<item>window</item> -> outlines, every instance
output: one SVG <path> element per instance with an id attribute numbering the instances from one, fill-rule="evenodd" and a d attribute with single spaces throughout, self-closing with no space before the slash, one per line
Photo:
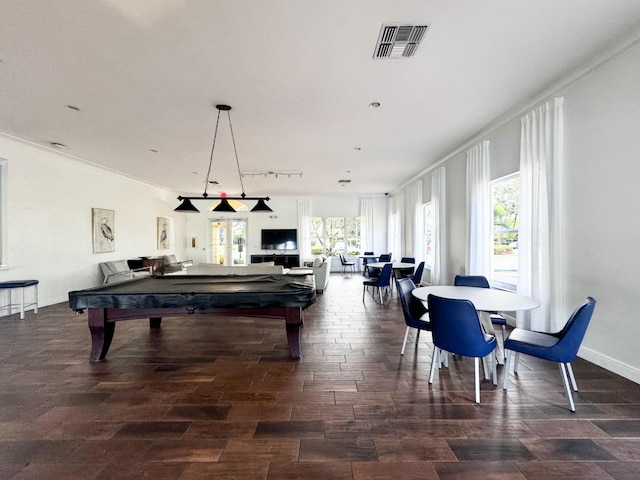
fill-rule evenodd
<path id="1" fill-rule="evenodd" d="M 339 252 L 349 256 L 358 256 L 361 252 L 360 221 L 360 217 L 311 217 L 311 251 L 313 255 L 337 256 Z"/>
<path id="2" fill-rule="evenodd" d="M 423 243 L 425 250 L 424 260 L 426 267 L 431 267 L 433 264 L 432 232 L 433 230 L 433 220 L 432 203 L 430 202 L 422 205 L 423 212 L 424 234 Z"/>
<path id="3" fill-rule="evenodd" d="M 493 249 L 491 257 L 491 269 L 490 280 L 496 285 L 515 290 L 518 283 L 518 236 L 519 216 L 520 178 L 519 173 L 495 180 L 491 184 L 492 208 L 493 212 L 492 231 Z"/>

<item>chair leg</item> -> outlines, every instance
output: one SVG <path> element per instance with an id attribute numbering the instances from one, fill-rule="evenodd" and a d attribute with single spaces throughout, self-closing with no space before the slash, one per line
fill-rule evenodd
<path id="1" fill-rule="evenodd" d="M 566 363 L 567 371 L 568 371 L 572 386 L 574 391 L 578 392 L 578 389 L 574 374 L 572 368 L 571 363 Z"/>
<path id="2" fill-rule="evenodd" d="M 480 371 L 479 373 L 480 365 L 480 360 L 479 356 L 474 358 L 475 368 L 475 399 L 476 403 L 480 404 Z"/>
<path id="3" fill-rule="evenodd" d="M 488 363 L 490 354 L 485 357 L 482 358 L 482 364 L 484 373 L 484 377 L 485 379 L 489 379 L 489 367 Z"/>
<path id="4" fill-rule="evenodd" d="M 504 347 L 504 342 L 506 338 L 506 330 L 505 325 L 503 325 L 501 326 L 502 330 L 502 344 Z M 503 352 L 504 356 L 503 360 L 506 359 L 506 352 L 504 352 L 504 348 L 503 347 Z"/>
<path id="5" fill-rule="evenodd" d="M 514 369 L 513 367 L 514 374 L 517 373 L 518 369 L 519 359 L 519 352 L 515 352 L 514 365 Z"/>
<path id="6" fill-rule="evenodd" d="M 429 384 L 433 384 L 433 378 L 434 376 L 436 363 L 440 363 L 440 350 L 438 347 L 434 347 L 431 366 L 429 380 Z"/>
<path id="7" fill-rule="evenodd" d="M 494 354 L 492 355 L 492 359 L 493 381 L 493 385 L 497 385 L 497 366 L 498 360 L 497 356 L 494 350 Z"/>
<path id="8" fill-rule="evenodd" d="M 564 363 L 559 363 L 559 366 L 561 373 L 565 390 L 569 403 L 570 411 L 575 412 L 575 407 L 567 376 Z"/>
<path id="9" fill-rule="evenodd" d="M 404 353 L 408 337 L 410 329 L 410 328 L 411 327 L 407 326 L 401 351 L 401 355 L 404 355 Z"/>
<path id="10" fill-rule="evenodd" d="M 504 370 L 503 389 L 506 391 L 508 388 L 509 374 L 509 367 L 512 353 L 511 350 L 505 350 L 506 357 L 505 361 Z"/>
<path id="11" fill-rule="evenodd" d="M 417 346 L 419 342 L 420 330 L 420 329 L 417 329 L 416 337 L 416 341 L 415 342 Z"/>

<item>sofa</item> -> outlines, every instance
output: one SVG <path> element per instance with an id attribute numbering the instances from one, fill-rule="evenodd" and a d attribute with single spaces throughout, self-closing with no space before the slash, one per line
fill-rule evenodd
<path id="1" fill-rule="evenodd" d="M 306 266 L 298 267 L 293 267 L 292 270 L 311 270 L 313 271 L 316 289 L 316 292 L 321 293 L 327 288 L 330 276 L 331 262 L 331 258 L 325 259 L 316 258 L 313 262 L 305 262 Z"/>
<path id="2" fill-rule="evenodd" d="M 152 268 L 151 266 L 140 268 L 130 268 L 128 264 L 127 260 L 116 260 L 118 261 L 101 262 L 99 265 L 104 276 L 103 284 L 114 283 L 144 276 L 152 276 Z"/>

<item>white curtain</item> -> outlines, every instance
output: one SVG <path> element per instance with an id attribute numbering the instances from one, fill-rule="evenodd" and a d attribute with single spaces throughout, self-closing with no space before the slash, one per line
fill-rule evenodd
<path id="1" fill-rule="evenodd" d="M 467 219 L 466 242 L 466 275 L 477 275 L 490 276 L 491 243 L 491 200 L 490 177 L 490 141 L 484 141 L 467 150 Z"/>
<path id="2" fill-rule="evenodd" d="M 360 213 L 361 221 L 360 225 L 361 229 L 360 236 L 361 234 L 361 246 L 362 252 L 369 251 L 373 251 L 374 247 L 373 228 L 373 200 L 369 198 L 360 198 Z"/>
<path id="3" fill-rule="evenodd" d="M 312 259 L 311 246 L 311 215 L 310 200 L 307 199 L 297 200 L 298 212 L 298 229 L 299 235 L 298 244 L 298 248 L 301 261 L 308 261 Z"/>
<path id="4" fill-rule="evenodd" d="M 396 201 L 396 213 L 394 219 L 394 241 L 391 250 L 394 258 L 398 261 L 400 260 L 401 256 L 404 256 L 404 244 L 406 243 L 404 231 L 405 221 L 404 213 L 405 209 L 405 196 L 404 191 L 397 192 Z"/>
<path id="5" fill-rule="evenodd" d="M 397 195 L 393 196 L 389 196 L 387 203 L 387 212 L 388 216 L 387 225 L 387 251 L 382 253 L 392 253 L 392 259 L 399 260 L 400 246 L 400 224 L 398 212 L 398 206 L 401 200 L 404 201 L 404 196 Z"/>
<path id="6" fill-rule="evenodd" d="M 431 198 L 433 218 L 432 242 L 434 254 L 431 276 L 431 283 L 434 285 L 444 285 L 448 283 L 447 269 L 446 220 L 446 184 L 445 167 L 440 167 L 432 172 L 432 183 Z"/>
<path id="7" fill-rule="evenodd" d="M 405 256 L 411 256 L 415 258 L 417 264 L 424 260 L 424 255 L 426 248 L 424 244 L 424 218 L 422 208 L 422 197 L 423 189 L 421 179 L 412 183 L 409 187 L 409 203 L 410 213 L 412 218 L 407 227 L 408 247 Z"/>
<path id="8" fill-rule="evenodd" d="M 520 213 L 518 247 L 519 255 L 518 278 L 518 292 L 532 297 L 540 302 L 540 307 L 529 312 L 517 312 L 517 327 L 541 331 L 558 331 L 567 320 L 562 318 L 561 304 L 562 292 L 562 254 L 561 235 L 557 232 L 553 238 L 549 232 L 562 228 L 556 220 L 561 207 L 560 194 L 561 179 L 560 168 L 563 162 L 562 142 L 563 130 L 563 98 L 557 98 L 552 102 L 548 102 L 521 118 L 520 185 Z"/>

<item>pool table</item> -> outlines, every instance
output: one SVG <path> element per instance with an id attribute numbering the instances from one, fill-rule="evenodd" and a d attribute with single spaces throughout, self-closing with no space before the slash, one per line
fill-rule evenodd
<path id="1" fill-rule="evenodd" d="M 297 358 L 301 356 L 299 334 L 302 318 L 302 310 L 315 303 L 316 297 L 313 274 L 285 275 L 234 275 L 220 276 L 178 275 L 146 277 L 83 290 L 69 292 L 70 307 L 79 314 L 88 309 L 88 323 L 92 340 L 90 362 L 99 362 L 105 359 L 113 338 L 116 321 L 144 318 L 150 318 L 150 328 L 160 328 L 162 317 L 191 315 L 195 314 L 268 317 L 284 319 L 291 357 Z"/>

